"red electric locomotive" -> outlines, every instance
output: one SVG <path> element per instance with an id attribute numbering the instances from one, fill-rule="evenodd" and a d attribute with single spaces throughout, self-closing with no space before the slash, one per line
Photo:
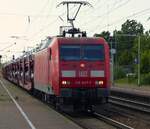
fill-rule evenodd
<path id="1" fill-rule="evenodd" d="M 68 19 L 72 25 L 72 28 L 67 31 L 63 31 L 62 37 L 56 37 L 52 38 L 48 37 L 47 39 L 42 42 L 42 46 L 34 54 L 30 54 L 23 56 L 4 66 L 3 71 L 5 78 L 17 84 L 25 89 L 29 91 L 33 94 L 40 97 L 47 102 L 51 102 L 55 104 L 57 108 L 61 108 L 63 110 L 69 109 L 78 110 L 85 110 L 89 109 L 91 110 L 94 105 L 98 105 L 107 102 L 109 94 L 110 82 L 110 74 L 109 47 L 106 41 L 102 38 L 87 38 L 85 32 L 82 32 L 78 29 L 74 28 L 73 22 L 76 18 L 70 19 L 68 16 Z M 71 4 L 75 4 L 86 5 L 88 2 L 66 2 L 66 1 L 61 4 L 67 4 L 67 8 Z M 74 37 L 75 35 L 80 33 L 83 37 Z M 66 34 L 71 34 L 73 37 L 65 37 Z"/>
<path id="2" fill-rule="evenodd" d="M 107 101 L 109 93 L 109 88 L 110 84 L 109 79 L 110 79 L 109 60 L 109 49 L 107 44 L 104 39 L 100 38 L 54 38 L 51 42 L 49 46 L 35 54 L 34 63 L 34 88 L 43 92 L 47 94 L 47 95 L 51 95 L 56 97 L 56 105 L 62 106 L 63 105 L 69 105 L 73 108 L 77 109 L 88 108 L 94 105 L 102 103 Z"/>
<path id="3" fill-rule="evenodd" d="M 107 42 L 102 38 L 74 38 L 56 37 L 54 38 L 49 38 L 45 40 L 45 43 L 41 49 L 33 55 L 29 55 L 13 61 L 13 62 L 5 66 L 7 73 L 7 79 L 16 83 L 27 90 L 34 92 L 34 94 L 40 95 L 47 101 L 51 101 L 55 102 L 56 106 L 63 109 L 69 107 L 69 109 L 83 109 L 83 110 L 91 108 L 94 105 L 100 104 L 107 101 L 109 93 L 110 80 L 109 57 L 109 48 Z"/>

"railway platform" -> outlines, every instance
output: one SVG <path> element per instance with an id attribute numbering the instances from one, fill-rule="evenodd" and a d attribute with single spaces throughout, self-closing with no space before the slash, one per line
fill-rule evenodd
<path id="1" fill-rule="evenodd" d="M 28 94 L 26 92 L 7 81 L 1 78 L 0 79 L 0 129 L 81 129 L 81 127 L 80 127 L 71 121 L 52 109 L 48 106 L 44 104 L 35 98 Z"/>
<path id="2" fill-rule="evenodd" d="M 140 96 L 144 96 L 150 98 L 150 86 L 136 86 L 125 84 L 120 85 L 122 84 L 111 86 L 111 91 L 118 91 L 126 93 L 133 94 Z"/>

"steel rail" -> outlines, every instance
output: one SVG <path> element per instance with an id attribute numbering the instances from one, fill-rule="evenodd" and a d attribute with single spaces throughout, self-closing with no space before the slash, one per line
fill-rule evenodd
<path id="1" fill-rule="evenodd" d="M 105 116 L 95 112 L 94 111 L 91 115 L 91 111 L 90 113 L 88 112 L 91 117 L 95 116 L 93 117 L 104 122 L 107 124 L 111 125 L 112 126 L 117 128 L 115 129 L 135 129 L 122 123 L 109 118 Z M 46 102 L 39 99 L 41 101 L 57 112 L 58 112 L 62 115 L 70 120 L 79 126 L 84 129 L 93 129 L 91 128 L 86 126 L 77 120 L 69 114 L 60 110 L 57 110 L 54 105 L 52 105 Z"/>
<path id="2" fill-rule="evenodd" d="M 150 113 L 150 104 L 148 104 L 144 103 L 131 100 L 123 98 L 116 97 L 112 96 L 110 96 L 109 99 L 109 103 L 116 104 L 114 105 L 119 105 L 125 107 L 137 110 L 142 112 L 149 113 Z"/>
<path id="3" fill-rule="evenodd" d="M 122 123 L 114 120 L 105 116 L 95 112 L 94 114 L 93 112 L 93 114 L 96 118 L 101 120 L 117 128 L 118 129 L 135 129 Z"/>
<path id="4" fill-rule="evenodd" d="M 84 129 L 92 129 L 88 127 L 83 124 L 80 124 L 82 123 L 78 121 L 74 119 L 72 119 L 74 118 L 69 115 L 63 112 L 60 112 L 58 113 L 62 113 L 60 114 L 62 115 L 70 120 L 76 124 L 80 127 Z M 56 109 L 57 113 L 58 111 Z"/>
<path id="5" fill-rule="evenodd" d="M 95 112 L 94 111 L 91 115 L 91 112 L 88 112 L 91 117 L 95 116 L 93 117 L 104 122 L 107 124 L 111 125 L 112 126 L 117 128 L 115 129 L 135 129 L 124 124 L 114 120 L 102 115 Z M 46 102 L 45 102 L 41 101 L 46 104 L 51 108 L 57 112 L 58 112 L 62 115 L 70 120 L 79 126 L 84 129 L 91 129 L 91 128 L 86 126 L 82 124 L 77 120 L 76 120 L 69 114 L 60 110 L 57 110 L 53 105 L 49 104 Z"/>

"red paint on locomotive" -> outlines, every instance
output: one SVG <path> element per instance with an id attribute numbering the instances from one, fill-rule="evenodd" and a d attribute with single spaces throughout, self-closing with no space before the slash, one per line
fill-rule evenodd
<path id="1" fill-rule="evenodd" d="M 89 105 L 100 103 L 97 101 L 102 101 L 102 99 L 107 99 L 109 95 L 110 81 L 110 71 L 109 48 L 107 42 L 102 38 L 76 38 L 56 37 L 48 40 L 45 47 L 37 52 L 33 55 L 29 55 L 25 57 L 20 58 L 15 61 L 15 71 L 12 67 L 13 63 L 11 63 L 5 66 L 5 77 L 9 80 L 14 82 L 14 83 L 18 82 L 18 84 L 27 90 L 32 91 L 38 90 L 43 93 L 47 96 L 55 96 L 55 98 L 59 98 L 64 99 L 63 102 L 67 99 L 72 102 L 81 101 L 83 98 L 85 102 L 87 100 L 86 104 L 90 101 Z M 16 76 L 12 76 L 15 72 Z M 57 99 L 55 99 L 55 100 L 57 104 Z M 15 77 L 15 81 L 13 80 Z"/>

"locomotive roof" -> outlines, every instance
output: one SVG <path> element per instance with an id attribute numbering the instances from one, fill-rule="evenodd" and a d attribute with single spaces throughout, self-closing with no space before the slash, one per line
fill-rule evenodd
<path id="1" fill-rule="evenodd" d="M 53 41 L 58 40 L 60 43 L 62 40 L 63 44 L 64 42 L 69 43 L 71 40 L 72 42 L 72 43 L 80 40 L 85 41 L 89 41 L 87 42 L 91 43 L 93 42 L 89 42 L 94 40 L 97 41 L 101 41 L 102 43 L 106 42 L 104 38 L 100 37 L 48 37 L 44 40 L 42 40 L 37 49 L 36 47 L 35 50 L 37 51 L 23 55 L 14 60 L 12 60 L 6 63 L 6 65 L 14 63 L 20 60 L 25 58 L 26 57 L 30 56 L 34 56 L 34 53 L 38 52 L 48 47 Z"/>
<path id="2" fill-rule="evenodd" d="M 71 40 L 72 41 L 80 41 L 78 40 L 86 41 L 84 40 L 88 41 L 93 40 L 97 40 L 95 41 L 100 40 L 101 42 L 105 42 L 104 38 L 98 37 L 48 37 L 44 40 L 41 40 L 41 42 L 37 48 L 36 47 L 37 51 L 36 52 L 40 51 L 48 47 L 54 40 L 58 40 L 59 42 L 63 41 L 62 42 Z"/>
<path id="3" fill-rule="evenodd" d="M 92 43 L 93 41 L 96 41 L 96 42 L 99 41 L 99 42 L 102 42 L 103 43 L 106 42 L 105 39 L 101 37 L 56 37 L 56 40 L 58 40 L 59 42 L 62 41 L 62 42 L 65 42 L 65 41 L 69 43 L 69 41 L 81 41 L 82 43 L 85 43 L 86 40 L 88 43 Z M 83 41 L 83 42 L 82 41 Z"/>

